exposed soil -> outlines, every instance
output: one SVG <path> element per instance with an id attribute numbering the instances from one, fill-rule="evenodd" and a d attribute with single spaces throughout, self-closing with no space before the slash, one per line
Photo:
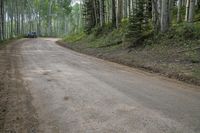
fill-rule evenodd
<path id="1" fill-rule="evenodd" d="M 178 53 L 177 54 L 177 50 L 170 51 L 169 53 L 166 52 L 167 48 L 160 49 L 156 49 L 153 51 L 148 50 L 143 50 L 125 49 L 122 47 L 116 46 L 117 48 L 113 47 L 106 46 L 97 48 L 89 46 L 88 44 L 79 42 L 72 43 L 68 43 L 61 41 L 57 41 L 57 43 L 61 46 L 66 47 L 79 52 L 94 56 L 103 59 L 122 64 L 132 67 L 135 67 L 146 71 L 160 74 L 169 78 L 176 79 L 188 83 L 200 86 L 200 62 L 193 62 L 189 60 L 188 60 L 182 55 Z M 197 48 L 197 52 L 199 52 L 199 59 L 200 57 L 200 50 L 198 49 Z M 194 71 L 197 71 L 195 76 Z"/>
<path id="2" fill-rule="evenodd" d="M 36 133 L 38 132 L 38 128 L 37 116 L 34 108 L 33 107 L 31 102 L 32 100 L 31 96 L 26 85 L 22 79 L 21 77 L 22 77 L 19 71 L 18 61 L 20 60 L 16 54 L 15 55 L 15 51 L 17 51 L 17 47 L 16 47 L 18 44 L 23 42 L 25 40 L 19 40 L 21 41 L 16 41 L 11 43 L 7 46 L 1 47 L 0 52 L 0 132 L 3 133 Z"/>

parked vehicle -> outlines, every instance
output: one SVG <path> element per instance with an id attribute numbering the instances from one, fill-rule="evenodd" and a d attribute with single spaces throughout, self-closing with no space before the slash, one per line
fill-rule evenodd
<path id="1" fill-rule="evenodd" d="M 37 38 L 37 33 L 35 32 L 30 32 L 27 34 L 27 38 Z"/>

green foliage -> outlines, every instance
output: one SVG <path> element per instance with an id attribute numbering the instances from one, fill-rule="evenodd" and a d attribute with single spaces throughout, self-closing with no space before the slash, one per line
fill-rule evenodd
<path id="1" fill-rule="evenodd" d="M 86 34 L 83 32 L 79 34 L 73 34 L 68 36 L 63 39 L 65 42 L 69 42 L 73 43 L 77 42 L 78 43 L 80 42 L 81 44 L 84 43 L 88 44 L 88 47 L 91 48 L 105 48 L 107 47 L 112 48 L 119 47 L 123 46 L 121 45 L 123 41 L 124 29 L 120 28 L 121 29 L 117 29 L 111 30 L 108 28 L 110 25 L 106 26 L 102 29 L 98 27 L 92 29 L 92 32 L 90 34 Z"/>
<path id="2" fill-rule="evenodd" d="M 76 3 L 76 4 L 72 6 L 72 8 L 71 12 L 68 16 L 68 20 L 67 18 L 69 24 L 67 25 L 69 25 L 68 29 L 68 33 L 72 34 L 81 32 L 83 31 L 83 27 L 81 15 L 81 7 L 80 7 L 81 5 Z"/>
<path id="3" fill-rule="evenodd" d="M 196 21 L 200 21 L 200 9 L 199 7 L 196 11 L 195 19 Z M 200 3 L 200 2 L 199 1 L 199 3 Z"/>
<path id="4" fill-rule="evenodd" d="M 84 26 L 84 31 L 88 34 L 90 34 L 92 30 L 95 26 L 94 14 L 93 5 L 93 1 L 91 0 L 85 0 L 83 6 L 83 14 L 85 23 Z"/>
<path id="5" fill-rule="evenodd" d="M 189 40 L 196 39 L 200 39 L 200 24 L 198 21 L 197 23 L 191 24 L 187 23 L 183 23 L 175 26 L 173 27 L 174 33 L 171 34 L 174 34 L 176 36 L 177 36 L 186 40 L 189 39 Z"/>
<path id="6" fill-rule="evenodd" d="M 84 38 L 85 37 L 85 33 L 83 32 L 81 32 L 77 34 L 72 34 L 67 36 L 62 40 L 66 42 L 72 42 L 70 43 L 75 42 L 76 42 Z"/>
<path id="7" fill-rule="evenodd" d="M 186 57 L 186 59 L 192 63 L 200 63 L 200 53 L 196 51 L 189 51 L 184 53 Z"/>
<path id="8" fill-rule="evenodd" d="M 144 4 L 145 6 L 145 1 L 141 0 L 142 1 L 138 1 L 137 4 L 138 6 L 134 8 L 133 13 L 130 15 L 129 20 L 128 26 L 127 29 L 125 36 L 125 40 L 129 42 L 131 42 L 131 46 L 135 46 L 141 44 L 143 40 L 144 34 L 145 31 L 148 30 L 148 13 L 145 13 L 145 9 Z"/>
<path id="9" fill-rule="evenodd" d="M 121 44 L 123 39 L 123 34 L 120 29 L 116 29 L 110 32 L 103 32 L 105 33 L 100 36 L 97 36 L 94 34 L 89 35 L 88 43 L 89 41 L 90 43 L 90 47 L 94 47 L 98 48 L 109 47 L 117 46 Z"/>
<path id="10" fill-rule="evenodd" d="M 114 30 L 111 24 L 107 24 L 102 27 L 100 26 L 97 26 L 91 29 L 91 34 L 95 34 L 93 35 L 97 37 L 99 36 L 107 34 L 113 31 Z"/>
<path id="11" fill-rule="evenodd" d="M 199 78 L 200 76 L 200 69 L 195 69 L 194 68 L 193 73 L 194 76 Z"/>

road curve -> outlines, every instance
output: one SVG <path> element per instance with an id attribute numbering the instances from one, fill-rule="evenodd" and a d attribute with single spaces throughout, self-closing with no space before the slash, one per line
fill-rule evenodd
<path id="1" fill-rule="evenodd" d="M 33 107 L 37 115 L 37 120 L 39 124 L 39 128 L 38 132 L 45 133 L 200 133 L 200 88 L 177 81 L 169 79 L 132 68 L 102 60 L 75 52 L 71 50 L 56 45 L 55 39 L 47 39 L 39 38 L 37 39 L 27 39 L 23 41 L 18 41 L 12 50 L 8 48 L 7 51 L 17 63 L 18 68 L 27 89 L 30 93 Z"/>

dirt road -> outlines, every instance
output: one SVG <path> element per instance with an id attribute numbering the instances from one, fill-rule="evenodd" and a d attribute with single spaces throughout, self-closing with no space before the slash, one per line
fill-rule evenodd
<path id="1" fill-rule="evenodd" d="M 81 54 L 59 46 L 55 44 L 56 39 L 25 39 L 17 41 L 0 51 L 1 76 L 1 92 L 1 115 L 0 124 L 3 125 L 0 131 L 8 133 L 101 133 L 200 133 L 200 88 L 169 79 L 117 64 L 105 61 Z"/>

